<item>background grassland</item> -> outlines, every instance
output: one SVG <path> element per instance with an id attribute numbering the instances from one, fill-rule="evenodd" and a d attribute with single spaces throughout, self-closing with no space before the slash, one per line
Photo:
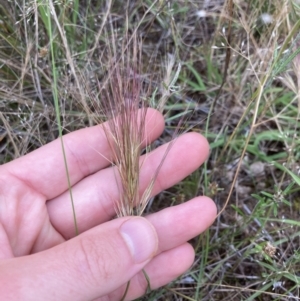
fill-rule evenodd
<path id="1" fill-rule="evenodd" d="M 156 211 L 163 207 L 178 204 L 196 195 L 206 194 L 214 199 L 221 213 L 210 230 L 193 240 L 196 252 L 196 260 L 191 270 L 168 286 L 147 295 L 146 300 L 298 300 L 300 280 L 300 232 L 299 157 L 300 59 L 299 55 L 300 37 L 300 2 L 296 0 L 248 1 L 226 0 L 146 1 L 84 1 L 16 0 L 18 1 L 0 1 L 0 162 L 5 163 L 29 152 L 58 137 L 59 131 L 66 133 L 98 122 L 95 100 L 99 98 L 98 91 L 107 74 L 110 49 L 118 52 L 123 39 L 136 33 L 143 42 L 142 63 L 143 77 L 153 84 L 153 93 L 163 94 L 164 87 L 169 87 L 170 97 L 166 105 L 166 133 L 158 143 L 162 143 L 172 135 L 175 125 L 173 117 L 185 111 L 187 106 L 195 111 L 184 126 L 200 132 L 208 138 L 211 146 L 211 155 L 206 165 L 175 187 L 155 198 L 147 211 Z M 174 59 L 173 78 L 180 64 L 181 69 L 176 83 L 166 82 L 166 61 Z M 61 118 L 60 128 L 56 114 Z"/>

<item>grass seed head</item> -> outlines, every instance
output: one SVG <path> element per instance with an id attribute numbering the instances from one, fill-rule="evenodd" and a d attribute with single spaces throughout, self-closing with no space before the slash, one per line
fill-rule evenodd
<path id="1" fill-rule="evenodd" d="M 109 73 L 109 77 L 104 92 L 105 98 L 103 102 L 103 109 L 105 116 L 109 119 L 108 124 L 104 129 L 111 149 L 113 154 L 113 160 L 118 172 L 120 196 L 120 201 L 116 204 L 117 216 L 141 215 L 143 210 L 141 210 L 139 205 L 147 200 L 139 200 L 139 180 L 141 163 L 140 162 L 140 156 L 143 150 L 143 145 L 145 145 L 145 119 L 148 107 L 147 100 L 148 92 L 143 89 L 143 80 L 141 74 L 140 44 L 137 39 L 133 39 L 132 47 L 124 44 L 121 59 L 113 59 Z M 144 209 L 145 206 L 141 205 Z"/>

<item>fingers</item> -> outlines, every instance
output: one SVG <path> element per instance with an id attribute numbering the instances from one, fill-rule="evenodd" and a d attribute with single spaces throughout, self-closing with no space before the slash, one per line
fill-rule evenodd
<path id="1" fill-rule="evenodd" d="M 190 238 L 201 231 L 212 222 L 216 214 L 216 209 L 212 201 L 203 197 L 194 199 L 188 203 L 172 208 L 172 213 L 166 209 L 159 215 L 151 216 L 151 224 L 143 217 L 120 218 L 113 220 L 84 233 L 76 238 L 43 252 L 28 256 L 0 261 L 0 286 L 1 296 L 6 300 L 79 300 L 107 300 L 107 294 L 110 300 L 119 300 L 125 290 L 126 283 L 131 279 L 127 300 L 131 300 L 145 293 L 147 285 L 144 275 L 140 272 L 144 268 L 150 280 L 151 287 L 154 289 L 167 283 L 188 269 L 193 262 L 194 254 L 192 248 L 182 240 Z M 160 221 L 166 217 L 168 221 Z M 196 213 L 191 218 L 192 212 Z M 166 228 L 162 228 L 163 224 Z"/>
<path id="2" fill-rule="evenodd" d="M 68 189 L 68 180 L 66 174 L 65 166 L 60 138 L 27 155 L 2 166 L 0 168 L 23 181 L 30 187 L 45 196 L 46 199 L 51 199 L 62 193 Z M 102 126 L 94 126 L 94 127 L 83 129 L 64 136 L 64 147 L 66 155 L 71 185 L 73 185 L 87 176 L 94 173 L 110 164 L 112 157 L 111 151 L 104 132 Z M 145 130 L 147 134 L 145 141 L 154 141 L 161 133 L 164 126 L 163 116 L 157 111 L 149 108 L 146 115 Z"/>
<path id="3" fill-rule="evenodd" d="M 195 237 L 204 231 L 212 224 L 216 217 L 217 211 L 215 203 L 207 197 L 197 197 L 187 202 L 176 206 L 167 208 L 161 211 L 146 217 L 154 226 L 157 232 L 159 243 L 158 248 L 158 252 L 162 252 L 178 246 Z"/>
<path id="4" fill-rule="evenodd" d="M 185 242 L 206 230 L 213 222 L 217 214 L 215 205 L 208 197 L 199 197 L 181 205 L 165 209 L 155 214 L 146 217 L 154 226 L 157 232 L 159 241 L 158 248 L 158 255 L 146 265 L 144 269 L 150 281 L 151 289 L 155 289 L 169 283 L 190 268 L 194 260 L 194 251 L 191 245 Z M 143 272 L 140 272 L 131 279 L 126 300 L 132 300 L 145 294 L 148 284 Z M 120 300 L 120 296 L 125 292 L 125 286 L 110 294 L 111 300 Z"/>
<path id="5" fill-rule="evenodd" d="M 44 197 L 29 187 L 22 181 L 8 174 L 0 174 L 0 259 L 9 258 L 16 256 L 22 256 L 52 247 L 66 240 L 55 230 L 50 222 L 46 206 Z"/>
<path id="6" fill-rule="evenodd" d="M 190 244 L 186 243 L 168 251 L 162 253 L 154 258 L 144 269 L 149 279 L 150 286 L 152 290 L 156 289 L 169 283 L 181 275 L 189 269 L 193 263 L 194 259 L 194 250 Z M 145 274 L 141 271 L 131 279 L 129 289 L 125 300 L 133 300 L 144 295 L 147 291 L 148 287 L 148 283 L 145 277 Z M 126 289 L 123 287 L 118 290 L 111 295 L 111 300 L 120 300 L 121 293 Z"/>
<path id="7" fill-rule="evenodd" d="M 149 262 L 156 252 L 158 242 L 156 232 L 151 224 L 141 217 L 133 217 L 131 218 L 122 218 L 108 222 L 69 241 L 46 251 L 29 256 L 21 257 L 0 262 L 0 286 L 1 296 L 3 300 L 83 300 L 93 300 L 107 294 L 125 284 Z"/>
<path id="8" fill-rule="evenodd" d="M 115 214 L 115 208 L 116 202 L 119 198 L 119 190 L 116 181 L 116 171 L 112 168 L 108 168 L 86 178 L 72 188 L 75 205 L 76 217 L 78 224 L 80 233 L 99 224 L 111 219 Z M 189 133 L 178 138 L 172 146 L 159 172 L 154 186 L 152 196 L 172 186 L 187 176 L 201 165 L 206 159 L 208 155 L 209 149 L 208 143 L 204 137 L 195 133 Z M 68 191 L 60 196 L 52 200 L 47 203 L 50 219 L 55 228 L 66 238 L 74 237 L 74 223 L 71 205 Z M 140 178 L 140 187 L 141 195 L 149 183 L 166 152 L 168 145 L 164 145 L 151 153 L 143 162 Z"/>

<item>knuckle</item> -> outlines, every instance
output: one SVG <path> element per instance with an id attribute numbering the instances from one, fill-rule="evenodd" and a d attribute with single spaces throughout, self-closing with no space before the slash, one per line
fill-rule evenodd
<path id="1" fill-rule="evenodd" d="M 75 256 L 76 264 L 82 280 L 92 285 L 100 286 L 98 285 L 104 283 L 112 279 L 115 275 L 118 270 L 119 263 L 113 251 L 114 250 L 113 243 L 111 239 L 107 239 L 104 244 L 100 244 L 93 239 L 93 237 L 86 237 L 79 240 L 78 249 Z"/>

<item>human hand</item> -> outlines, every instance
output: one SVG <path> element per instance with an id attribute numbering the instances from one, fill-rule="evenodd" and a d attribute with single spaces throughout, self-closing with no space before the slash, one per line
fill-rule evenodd
<path id="1" fill-rule="evenodd" d="M 75 206 L 76 218 L 80 234 L 75 236 L 74 221 L 60 141 L 57 140 L 27 155 L 0 167 L 0 295 L 2 300 L 120 300 L 125 291 L 126 283 L 131 280 L 126 300 L 131 300 L 144 294 L 148 284 L 141 269 L 146 270 L 152 289 L 163 286 L 187 270 L 194 261 L 194 251 L 187 241 L 204 231 L 213 221 L 216 215 L 216 207 L 208 197 L 198 197 L 183 204 L 165 209 L 145 217 L 126 217 L 111 220 L 115 215 L 115 202 L 118 198 L 118 188 L 115 182 L 116 174 L 108 161 L 112 156 L 103 130 L 100 125 L 69 134 L 64 137 L 65 148 Z M 152 194 L 154 195 L 178 182 L 200 166 L 208 155 L 209 147 L 204 137 L 194 132 L 179 137 L 170 150 L 156 180 Z M 147 187 L 155 168 L 163 157 L 167 146 L 165 145 L 153 151 L 144 162 L 141 172 L 141 191 Z M 159 136 L 163 129 L 163 118 L 157 111 L 148 109 L 146 128 L 148 141 L 152 141 Z"/>

